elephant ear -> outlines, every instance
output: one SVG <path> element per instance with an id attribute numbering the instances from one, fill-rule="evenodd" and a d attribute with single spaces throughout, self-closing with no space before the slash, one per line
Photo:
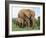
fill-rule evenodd
<path id="1" fill-rule="evenodd" d="M 35 17 L 35 13 L 32 9 L 30 12 L 31 20 L 33 21 Z"/>
<path id="2" fill-rule="evenodd" d="M 35 12 L 33 11 L 31 11 L 31 16 L 35 17 Z"/>

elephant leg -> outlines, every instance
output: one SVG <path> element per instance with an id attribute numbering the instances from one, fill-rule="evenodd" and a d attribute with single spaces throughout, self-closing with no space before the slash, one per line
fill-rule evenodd
<path id="1" fill-rule="evenodd" d="M 25 21 L 25 23 L 26 29 L 28 26 L 26 25 L 28 25 L 27 21 Z"/>
<path id="2" fill-rule="evenodd" d="M 28 29 L 30 26 L 30 22 L 28 20 Z"/>
<path id="3" fill-rule="evenodd" d="M 22 28 L 23 26 L 23 19 L 22 21 Z"/>

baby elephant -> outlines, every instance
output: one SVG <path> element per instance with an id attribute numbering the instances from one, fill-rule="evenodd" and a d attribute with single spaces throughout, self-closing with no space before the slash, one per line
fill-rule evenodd
<path id="1" fill-rule="evenodd" d="M 23 23 L 24 23 L 23 19 L 19 18 L 16 18 L 16 25 L 20 26 L 18 27 L 23 27 Z"/>

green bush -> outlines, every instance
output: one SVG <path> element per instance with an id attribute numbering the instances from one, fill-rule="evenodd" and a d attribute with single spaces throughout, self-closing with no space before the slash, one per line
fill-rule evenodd
<path id="1" fill-rule="evenodd" d="M 39 15 L 38 19 L 35 19 L 34 28 L 32 29 L 39 30 L 40 28 L 40 17 Z"/>

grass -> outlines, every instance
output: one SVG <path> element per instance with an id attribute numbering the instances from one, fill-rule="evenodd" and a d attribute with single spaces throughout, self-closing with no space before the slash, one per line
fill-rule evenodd
<path id="1" fill-rule="evenodd" d="M 21 28 L 15 24 L 13 22 L 12 25 L 12 31 L 23 31 L 32 30 L 28 28 L 29 29 L 25 28 Z"/>
<path id="2" fill-rule="evenodd" d="M 21 28 L 14 23 L 12 23 L 12 31 L 23 31 L 34 30 L 40 30 L 37 28 L 39 28 L 36 24 L 32 30 L 29 26 L 29 28 L 24 27 L 26 28 Z"/>

